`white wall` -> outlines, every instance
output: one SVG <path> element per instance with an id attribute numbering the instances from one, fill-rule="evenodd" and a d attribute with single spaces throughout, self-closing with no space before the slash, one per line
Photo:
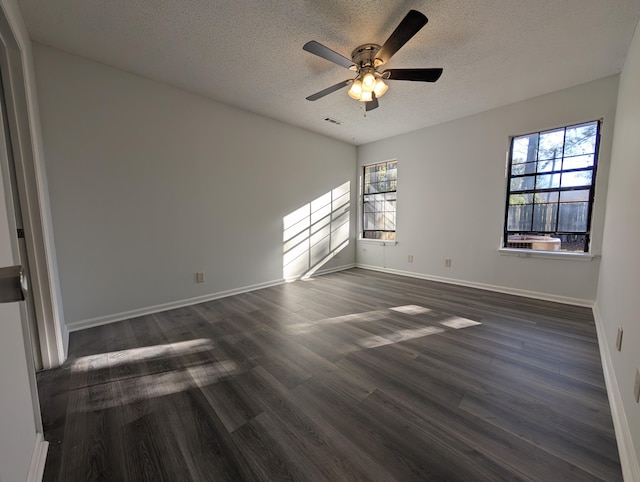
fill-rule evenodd
<path id="1" fill-rule="evenodd" d="M 356 147 L 236 109 L 190 93 L 63 52 L 35 44 L 34 51 L 38 92 L 62 295 L 67 325 L 73 328 L 110 320 L 148 308 L 282 280 L 283 276 L 283 217 L 344 183 L 353 180 Z M 354 227 L 349 246 L 326 267 L 355 263 Z M 206 283 L 195 284 L 195 272 L 206 272 Z"/>
<path id="2" fill-rule="evenodd" d="M 640 29 L 637 28 L 620 80 L 615 133 L 613 143 L 602 258 L 595 313 L 601 328 L 601 346 L 604 342 L 605 368 L 612 368 L 609 389 L 610 396 L 614 396 L 613 408 L 618 410 L 618 416 L 627 422 L 622 428 L 630 438 L 620 452 L 627 449 L 635 479 L 630 476 L 625 480 L 640 480 L 638 461 L 640 457 L 640 405 L 632 398 L 636 370 L 640 368 L 640 259 L 638 251 L 640 236 L 640 203 L 638 199 L 638 185 L 640 177 Z M 622 349 L 619 353 L 615 347 L 616 335 L 618 326 L 624 329 Z"/>
<path id="3" fill-rule="evenodd" d="M 441 278 L 474 285 L 577 303 L 587 303 L 595 299 L 599 264 L 599 258 L 589 262 L 560 259 L 523 258 L 500 255 L 498 251 L 503 228 L 506 190 L 505 172 L 506 154 L 509 148 L 510 136 L 603 118 L 593 229 L 593 252 L 599 254 L 601 246 L 604 206 L 618 82 L 615 76 L 442 124 L 358 147 L 359 165 L 393 159 L 398 159 L 397 245 L 386 246 L 366 241 L 358 241 L 357 264 L 434 278 Z M 452 268 L 444 268 L 445 258 L 452 258 Z M 407 255 L 414 255 L 414 263 L 408 263 Z"/>

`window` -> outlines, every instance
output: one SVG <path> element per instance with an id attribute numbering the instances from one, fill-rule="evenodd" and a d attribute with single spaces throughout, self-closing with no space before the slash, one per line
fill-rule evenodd
<path id="1" fill-rule="evenodd" d="M 390 161 L 364 166 L 363 171 L 363 195 L 362 199 L 363 211 L 363 224 L 362 239 L 396 240 L 396 196 L 397 174 L 397 161 Z"/>
<path id="2" fill-rule="evenodd" d="M 514 137 L 510 149 L 504 235 L 505 247 L 551 251 L 585 252 L 589 250 L 591 216 L 595 185 L 598 151 L 600 122 L 595 121 L 587 123 Z"/>

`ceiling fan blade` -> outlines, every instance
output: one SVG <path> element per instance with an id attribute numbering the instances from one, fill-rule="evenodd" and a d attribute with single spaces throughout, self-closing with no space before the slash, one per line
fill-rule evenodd
<path id="1" fill-rule="evenodd" d="M 378 99 L 373 92 L 372 96 L 372 100 L 368 102 L 365 103 L 365 111 L 368 112 L 375 109 L 379 107 L 379 104 Z"/>
<path id="2" fill-rule="evenodd" d="M 344 81 L 324 89 L 305 98 L 310 101 L 314 101 L 319 99 L 325 96 L 349 85 L 352 81 L 352 78 Z"/>
<path id="3" fill-rule="evenodd" d="M 353 66 L 353 62 L 349 59 L 323 45 L 316 41 L 308 41 L 303 47 L 304 50 L 316 55 L 320 57 L 344 67 L 349 68 Z"/>
<path id="4" fill-rule="evenodd" d="M 395 80 L 402 80 L 426 82 L 436 82 L 440 77 L 443 71 L 443 68 L 419 68 L 415 69 L 388 69 L 382 72 L 382 76 L 384 79 Z"/>
<path id="5" fill-rule="evenodd" d="M 376 55 L 376 59 L 378 59 L 385 63 L 407 42 L 429 21 L 424 14 L 415 10 L 410 10 L 381 48 Z"/>

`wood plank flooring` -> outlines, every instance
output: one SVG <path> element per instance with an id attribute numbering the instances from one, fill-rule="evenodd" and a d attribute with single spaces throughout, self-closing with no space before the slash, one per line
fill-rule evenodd
<path id="1" fill-rule="evenodd" d="M 60 368 L 39 373 L 38 380 L 46 438 L 51 443 L 44 481 L 199 481 L 248 480 L 371 481 L 623 480 L 603 377 L 593 318 L 589 308 L 575 307 L 357 269 L 324 276 L 72 333 L 68 361 Z"/>

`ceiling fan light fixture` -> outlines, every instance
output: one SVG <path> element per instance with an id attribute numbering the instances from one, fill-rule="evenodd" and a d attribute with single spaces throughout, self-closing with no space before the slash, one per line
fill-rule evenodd
<path id="1" fill-rule="evenodd" d="M 373 92 L 374 88 L 376 84 L 376 79 L 373 73 L 369 71 L 365 73 L 362 77 L 362 87 L 363 91 L 369 92 Z"/>
<path id="2" fill-rule="evenodd" d="M 355 100 L 363 102 L 369 102 L 373 100 L 373 93 L 377 99 L 378 98 L 385 94 L 388 89 L 388 87 L 384 81 L 370 72 L 368 72 L 360 76 L 352 82 L 351 87 L 348 92 L 348 95 Z"/>
<path id="3" fill-rule="evenodd" d="M 376 78 L 375 86 L 373 90 L 373 91 L 378 99 L 379 98 L 385 94 L 388 89 L 388 85 L 380 78 L 378 78 L 377 80 Z"/>
<path id="4" fill-rule="evenodd" d="M 349 89 L 348 93 L 350 97 L 356 100 L 360 100 L 360 99 L 362 92 L 362 82 L 358 79 L 356 79 L 352 84 L 351 88 Z"/>

